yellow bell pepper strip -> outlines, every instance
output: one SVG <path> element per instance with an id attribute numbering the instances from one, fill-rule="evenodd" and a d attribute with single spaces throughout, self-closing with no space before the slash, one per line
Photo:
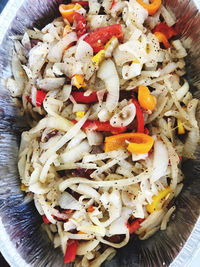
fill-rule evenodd
<path id="1" fill-rule="evenodd" d="M 177 119 L 178 135 L 179 134 L 180 135 L 185 134 L 185 129 L 183 124 L 181 120 L 179 119 Z"/>
<path id="2" fill-rule="evenodd" d="M 78 111 L 77 113 L 76 111 L 76 116 L 77 118 L 81 118 L 84 117 L 85 113 L 85 111 Z"/>
<path id="3" fill-rule="evenodd" d="M 163 205 L 164 201 L 165 203 L 166 198 L 171 192 L 172 191 L 170 187 L 167 187 L 167 188 L 161 191 L 159 191 L 158 195 L 154 195 L 152 198 L 152 200 L 153 200 L 151 204 L 147 204 L 146 207 L 147 212 L 152 213 L 155 211 L 157 211 L 161 209 Z"/>
<path id="4" fill-rule="evenodd" d="M 86 83 L 84 81 L 84 76 L 81 74 L 75 74 L 72 78 L 71 82 L 73 83 L 71 84 L 75 86 L 79 89 L 85 87 L 86 87 Z"/>
<path id="5" fill-rule="evenodd" d="M 141 6 L 147 10 L 149 15 L 154 15 L 160 7 L 161 5 L 161 3 L 163 1 L 159 0 L 151 0 L 151 3 L 149 4 L 146 3 L 142 0 L 136 0 Z"/>
<path id="6" fill-rule="evenodd" d="M 163 43 L 164 46 L 167 50 L 170 46 L 170 45 L 167 38 L 164 33 L 160 32 L 155 32 L 154 34 L 157 38 L 160 43 Z"/>
<path id="7" fill-rule="evenodd" d="M 65 254 L 64 259 L 64 263 L 68 263 L 74 261 L 75 259 L 78 247 L 78 241 L 76 240 L 70 239 L 67 241 L 67 245 Z"/>
<path id="8" fill-rule="evenodd" d="M 59 6 L 59 10 L 63 18 L 68 20 L 70 22 L 68 23 L 73 23 L 74 17 L 75 12 L 81 8 L 83 7 L 79 4 L 62 4 L 60 5 Z"/>
<path id="9" fill-rule="evenodd" d="M 93 55 L 92 62 L 97 66 L 104 60 L 105 56 L 105 50 L 100 50 L 94 57 Z"/>
<path id="10" fill-rule="evenodd" d="M 130 153 L 143 154 L 149 152 L 153 145 L 154 141 L 154 140 L 151 136 L 141 133 L 126 133 L 117 135 L 110 136 L 105 138 L 105 144 L 104 148 L 105 152 L 116 150 L 122 147 L 127 147 L 128 151 L 132 152 Z"/>
<path id="11" fill-rule="evenodd" d="M 150 92 L 148 88 L 149 87 L 143 86 L 139 86 L 138 91 L 138 99 L 140 106 L 144 109 L 153 111 L 156 105 L 156 98 L 150 94 Z"/>

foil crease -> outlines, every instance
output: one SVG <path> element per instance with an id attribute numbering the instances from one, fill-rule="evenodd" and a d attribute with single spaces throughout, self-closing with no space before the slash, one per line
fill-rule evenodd
<path id="1" fill-rule="evenodd" d="M 55 250 L 47 235 L 41 227 L 41 218 L 35 208 L 33 203 L 24 204 L 23 199 L 23 194 L 18 187 L 20 183 L 17 168 L 17 156 L 21 133 L 26 127 L 24 120 L 20 117 L 19 112 L 13 103 L 8 91 L 5 87 L 4 80 L 11 76 L 11 56 L 13 47 L 13 43 L 10 36 L 23 33 L 26 28 L 31 27 L 36 27 L 41 28 L 58 15 L 58 1 L 54 0 L 17 0 L 19 1 L 10 0 L 7 5 L 0 18 L 0 178 L 0 239 L 1 243 L 0 248 L 10 265 L 15 267 L 22 266 L 33 266 L 37 267 L 42 266 L 65 266 L 63 263 L 63 257 L 59 248 Z M 191 249 L 190 244 L 183 248 L 186 240 L 191 239 L 198 244 L 200 240 L 200 220 L 196 225 L 200 212 L 200 147 L 198 147 L 196 153 L 196 160 L 186 160 L 182 166 L 185 177 L 183 190 L 176 202 L 177 209 L 166 231 L 160 231 L 146 241 L 133 240 L 125 247 L 119 250 L 115 258 L 111 262 L 107 262 L 103 265 L 107 267 L 156 266 L 169 266 L 172 262 L 172 266 L 184 267 L 195 251 L 195 247 Z M 165 0 L 165 5 L 173 11 L 177 19 L 176 29 L 188 50 L 187 65 L 187 75 L 191 86 L 191 90 L 195 97 L 200 98 L 200 23 L 199 1 L 181 0 Z M 183 256 L 176 258 L 180 251 Z"/>

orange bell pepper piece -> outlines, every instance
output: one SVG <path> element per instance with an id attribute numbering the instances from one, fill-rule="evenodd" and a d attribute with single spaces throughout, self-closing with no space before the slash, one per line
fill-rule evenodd
<path id="1" fill-rule="evenodd" d="M 163 43 L 164 46 L 167 50 L 170 46 L 169 41 L 168 40 L 164 33 L 160 32 L 155 32 L 154 34 L 157 38 L 160 43 Z"/>
<path id="2" fill-rule="evenodd" d="M 140 106 L 144 109 L 150 110 L 153 111 L 156 105 L 156 98 L 150 94 L 150 92 L 148 88 L 149 87 L 143 86 L 139 86 L 138 91 L 138 99 Z"/>
<path id="3" fill-rule="evenodd" d="M 74 22 L 73 21 L 75 12 L 81 8 L 83 7 L 79 4 L 62 4 L 60 5 L 59 6 L 59 10 L 63 18 L 67 19 L 69 22 L 70 23 Z"/>
<path id="4" fill-rule="evenodd" d="M 127 147 L 128 151 L 132 153 L 140 154 L 144 154 L 150 151 L 154 143 L 154 139 L 150 136 L 142 133 L 124 133 L 126 134 L 122 134 L 106 137 L 105 140 L 105 146 L 104 148 L 105 152 L 116 150 L 122 147 Z"/>
<path id="5" fill-rule="evenodd" d="M 79 90 L 81 87 L 86 87 L 86 83 L 84 81 L 84 76 L 81 74 L 75 74 L 72 79 L 72 85 L 76 86 Z"/>
<path id="6" fill-rule="evenodd" d="M 151 15 L 155 14 L 158 9 L 160 8 L 161 4 L 162 1 L 160 0 L 152 0 L 150 4 L 144 3 L 143 0 L 136 0 L 137 2 L 147 10 L 149 15 Z"/>

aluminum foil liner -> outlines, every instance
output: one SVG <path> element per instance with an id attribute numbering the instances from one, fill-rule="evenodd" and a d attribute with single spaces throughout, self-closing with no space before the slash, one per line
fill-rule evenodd
<path id="1" fill-rule="evenodd" d="M 4 10 L 0 18 L 0 77 L 1 81 L 0 88 L 0 219 L 0 248 L 4 256 L 11 266 L 19 267 L 32 266 L 52 266 L 59 267 L 64 266 L 62 252 L 58 249 L 54 249 L 46 234 L 41 227 L 41 219 L 34 206 L 33 202 L 26 204 L 23 201 L 23 194 L 18 187 L 20 183 L 17 168 L 17 159 L 20 136 L 21 132 L 27 127 L 24 119 L 20 117 L 19 112 L 13 103 L 8 91 L 4 85 L 4 80 L 11 75 L 11 68 L 10 63 L 13 46 L 13 41 L 8 37 L 18 34 L 23 33 L 25 28 L 35 26 L 40 28 L 52 20 L 58 13 L 58 1 L 54 0 L 10 0 L 7 6 Z M 120 267 L 137 266 L 173 266 L 187 266 L 200 243 L 200 220 L 197 222 L 200 212 L 200 147 L 198 147 L 196 152 L 197 160 L 186 160 L 182 166 L 185 176 L 184 187 L 182 192 L 176 203 L 177 209 L 166 231 L 159 232 L 149 239 L 145 241 L 134 240 L 125 247 L 119 250 L 115 258 L 110 262 L 106 262 L 104 266 Z M 191 89 L 195 96 L 200 98 L 200 14 L 199 1 L 183 0 L 165 0 L 166 6 L 170 7 L 176 16 L 178 21 L 176 27 L 185 45 L 188 49 L 187 65 L 188 69 L 187 75 L 191 85 Z"/>

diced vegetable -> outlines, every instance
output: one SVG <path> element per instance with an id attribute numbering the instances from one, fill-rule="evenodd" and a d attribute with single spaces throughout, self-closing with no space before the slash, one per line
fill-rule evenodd
<path id="1" fill-rule="evenodd" d="M 170 45 L 167 38 L 164 33 L 160 32 L 154 32 L 154 34 L 157 38 L 160 43 L 163 43 L 164 46 L 167 50 L 170 46 Z"/>
<path id="2" fill-rule="evenodd" d="M 149 152 L 153 145 L 154 141 L 152 137 L 142 133 L 124 133 L 126 134 L 122 134 L 106 137 L 105 140 L 105 146 L 104 148 L 105 152 L 110 152 L 108 151 L 116 150 L 122 147 L 127 147 L 128 151 L 132 152 L 130 153 L 140 154 L 144 154 L 148 152 Z"/>
<path id="3" fill-rule="evenodd" d="M 104 59 L 105 57 L 105 50 L 103 50 L 99 51 L 92 59 L 92 62 L 96 65 L 98 66 Z"/>
<path id="4" fill-rule="evenodd" d="M 85 113 L 85 111 L 78 111 L 77 113 L 76 111 L 76 116 L 77 118 L 81 118 L 84 117 Z"/>
<path id="5" fill-rule="evenodd" d="M 138 99 L 140 106 L 144 109 L 150 110 L 153 111 L 155 107 L 156 103 L 156 98 L 150 94 L 150 92 L 148 88 L 149 87 L 143 86 L 139 86 L 138 91 Z"/>
<path id="6" fill-rule="evenodd" d="M 160 0 L 152 0 L 150 4 L 145 3 L 143 0 L 136 0 L 137 2 L 147 10 L 149 15 L 151 15 L 155 14 L 158 9 L 160 8 L 162 1 Z"/>
<path id="7" fill-rule="evenodd" d="M 168 39 L 172 38 L 172 37 L 177 35 L 177 33 L 173 27 L 169 27 L 165 22 L 162 22 L 157 25 L 156 26 L 153 31 L 153 33 L 158 32 L 159 32 L 163 33 L 166 37 Z"/>
<path id="8" fill-rule="evenodd" d="M 77 34 L 78 38 L 79 38 L 85 34 L 87 30 L 87 26 L 86 19 L 85 20 L 84 16 L 77 12 L 75 12 L 74 16 L 74 20 L 76 24 L 76 26 L 75 30 Z"/>
<path id="9" fill-rule="evenodd" d="M 178 135 L 179 134 L 180 135 L 185 134 L 185 129 L 183 124 L 181 120 L 179 119 L 177 119 Z"/>
<path id="10" fill-rule="evenodd" d="M 170 193 L 172 188 L 168 187 L 167 188 L 161 191 L 159 191 L 158 195 L 154 195 L 152 198 L 153 200 L 151 204 L 147 204 L 146 209 L 149 213 L 154 213 L 152 212 L 157 211 L 161 209 L 164 202 L 165 202 L 166 198 Z"/>
<path id="11" fill-rule="evenodd" d="M 62 4 L 59 6 L 59 10 L 63 18 L 67 19 L 70 22 L 68 23 L 72 23 L 74 18 L 75 11 L 80 10 L 78 9 L 82 8 L 80 4 L 70 4 L 64 5 L 66 4 Z"/>
<path id="12" fill-rule="evenodd" d="M 103 122 L 101 122 L 97 120 L 88 120 L 83 124 L 82 128 L 85 132 L 85 130 L 98 131 L 105 131 L 112 132 L 113 134 L 125 132 L 127 128 L 125 127 L 115 127 L 111 126 L 109 121 Z M 73 120 L 72 122 L 76 123 L 78 121 Z"/>
<path id="13" fill-rule="evenodd" d="M 92 205 L 88 207 L 87 211 L 89 212 L 93 212 L 95 210 L 93 206 L 94 205 Z"/>
<path id="14" fill-rule="evenodd" d="M 36 106 L 41 106 L 46 96 L 46 93 L 44 91 L 38 90 L 37 89 L 36 98 Z"/>
<path id="15" fill-rule="evenodd" d="M 74 261 L 78 247 L 78 241 L 76 240 L 70 239 L 67 241 L 67 245 L 65 254 L 64 259 L 64 263 L 68 263 Z"/>
<path id="16" fill-rule="evenodd" d="M 101 27 L 94 30 L 87 35 L 84 39 L 84 41 L 90 44 L 93 49 L 94 52 L 96 53 L 103 49 L 104 49 L 104 45 L 114 36 L 120 39 L 123 37 L 123 33 L 122 28 L 120 24 L 115 24 L 105 27 Z"/>
<path id="17" fill-rule="evenodd" d="M 47 219 L 46 215 L 43 215 L 42 217 L 44 224 L 49 224 L 51 222 Z"/>
<path id="18" fill-rule="evenodd" d="M 75 74 L 72 79 L 71 82 L 72 80 L 72 85 L 76 86 L 78 89 L 83 88 L 81 87 L 86 87 L 86 83 L 84 82 L 84 78 L 82 74 Z"/>
<path id="19" fill-rule="evenodd" d="M 141 107 L 136 99 L 133 99 L 132 101 L 134 104 L 136 108 L 136 112 L 137 122 L 138 126 L 137 124 L 137 132 L 140 133 L 144 133 L 144 123 L 143 112 L 141 108 Z"/>
<path id="20" fill-rule="evenodd" d="M 131 224 L 128 222 L 127 221 L 127 226 L 129 230 L 129 233 L 132 234 L 137 230 L 139 229 L 140 225 L 140 223 L 144 221 L 144 219 L 139 219 L 141 218 L 134 220 Z"/>
<path id="21" fill-rule="evenodd" d="M 98 98 L 96 92 L 93 92 L 88 96 L 83 95 L 86 93 L 84 92 L 72 92 L 71 94 L 74 99 L 77 103 L 93 103 L 98 102 Z"/>

